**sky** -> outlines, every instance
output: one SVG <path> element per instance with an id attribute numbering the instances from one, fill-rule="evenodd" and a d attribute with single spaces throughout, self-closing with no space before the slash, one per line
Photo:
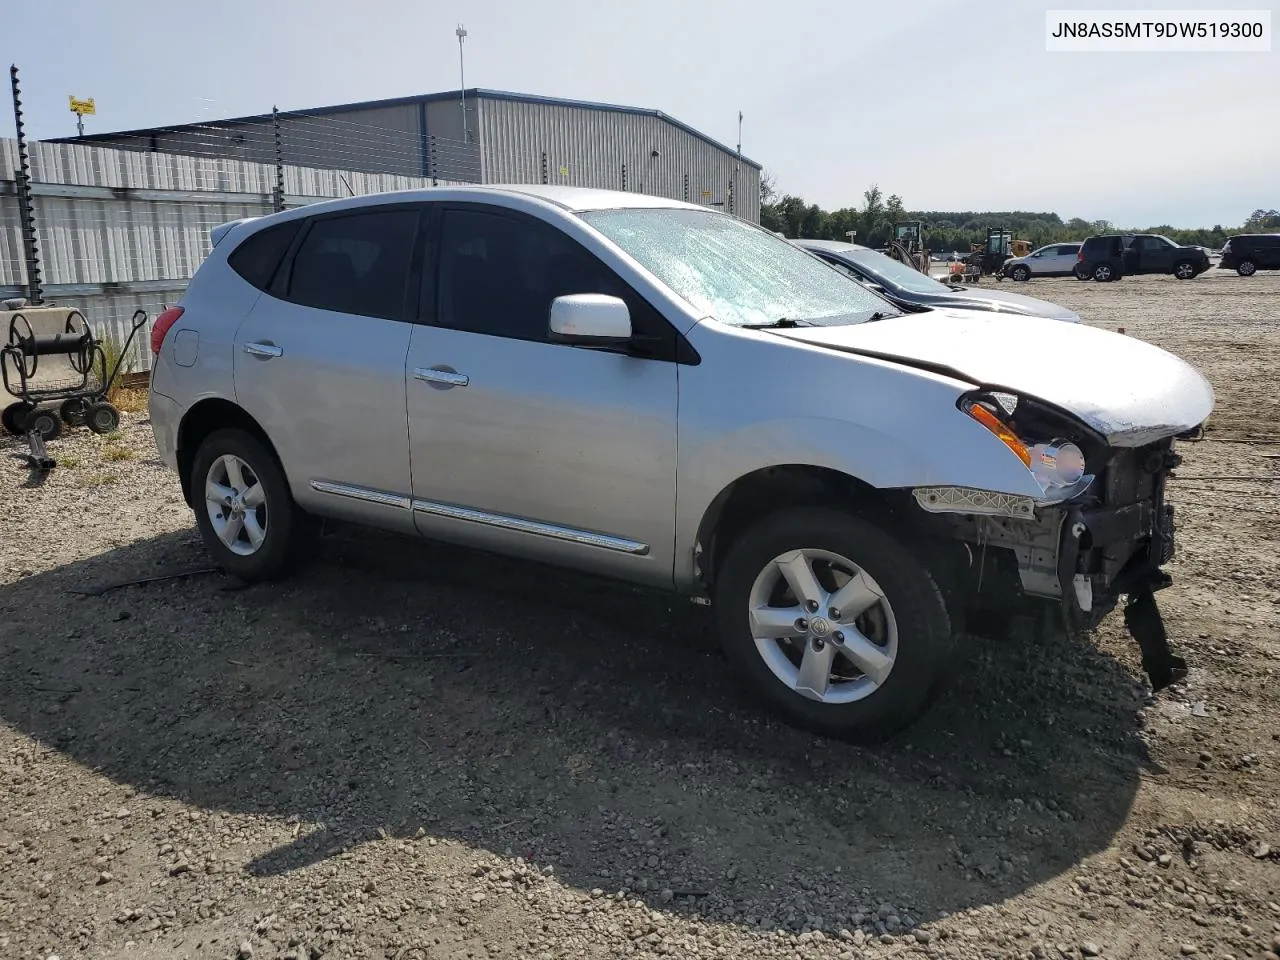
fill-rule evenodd
<path id="1" fill-rule="evenodd" d="M 86 118 L 86 133 L 211 119 L 459 88 L 458 23 L 466 25 L 465 85 L 659 109 L 731 146 L 738 141 L 738 111 L 743 112 L 742 149 L 774 178 L 778 189 L 830 209 L 859 205 L 870 184 L 900 196 L 909 210 L 1035 210 L 1134 227 L 1240 225 L 1255 208 L 1280 208 L 1280 42 L 1268 53 L 1051 53 L 1044 51 L 1045 9 L 1108 9 L 1106 4 L 1009 0 L 652 0 L 623 4 L 599 0 L 346 0 L 187 0 L 13 0 L 0 41 L 6 61 L 20 67 L 28 137 L 73 136 L 67 96 L 94 97 L 99 115 Z M 1128 2 L 1125 9 L 1268 9 L 1280 29 L 1278 0 Z"/>

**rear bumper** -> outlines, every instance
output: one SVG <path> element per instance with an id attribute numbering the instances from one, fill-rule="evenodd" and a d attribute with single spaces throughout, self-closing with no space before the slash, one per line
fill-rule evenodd
<path id="1" fill-rule="evenodd" d="M 171 398 L 151 390 L 149 396 L 149 411 L 151 423 L 160 459 L 174 472 L 178 472 L 177 447 L 177 433 L 182 411 L 180 405 Z"/>

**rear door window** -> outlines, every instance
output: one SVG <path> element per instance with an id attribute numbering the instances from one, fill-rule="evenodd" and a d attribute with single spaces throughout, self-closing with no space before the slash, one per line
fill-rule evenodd
<path id="1" fill-rule="evenodd" d="M 236 247 L 228 257 L 228 265 L 246 281 L 261 290 L 265 290 L 271 282 L 280 264 L 304 220 L 297 219 L 268 227 L 251 235 Z"/>
<path id="2" fill-rule="evenodd" d="M 284 298 L 298 304 L 338 312 L 394 320 L 407 319 L 410 270 L 420 212 L 414 209 L 368 211 L 314 219 L 291 264 Z"/>

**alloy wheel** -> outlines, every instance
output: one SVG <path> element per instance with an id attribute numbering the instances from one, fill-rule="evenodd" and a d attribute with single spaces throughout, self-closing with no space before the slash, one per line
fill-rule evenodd
<path id="1" fill-rule="evenodd" d="M 226 454 L 213 461 L 206 475 L 205 488 L 206 509 L 215 534 L 227 549 L 240 556 L 251 556 L 260 549 L 266 538 L 269 520 L 264 488 L 258 476 L 249 463 L 235 455 Z"/>
<path id="2" fill-rule="evenodd" d="M 851 703 L 872 695 L 888 680 L 898 653 L 898 632 L 893 610 L 881 587 L 870 575 L 843 556 L 824 550 L 798 549 L 776 556 L 757 576 L 749 594 L 749 626 L 757 651 L 777 680 L 808 699 L 827 704 Z"/>

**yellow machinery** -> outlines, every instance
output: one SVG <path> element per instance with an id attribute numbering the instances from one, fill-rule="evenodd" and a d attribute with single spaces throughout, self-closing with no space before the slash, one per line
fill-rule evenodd
<path id="1" fill-rule="evenodd" d="M 983 275 L 995 276 L 999 281 L 1004 279 L 1004 264 L 1008 259 L 1027 256 L 1032 250 L 1030 241 L 1015 239 L 1011 231 L 1000 228 L 988 229 L 986 244 L 970 244 L 970 255 L 966 262 L 963 274 L 953 274 L 951 279 L 977 283 Z"/>

